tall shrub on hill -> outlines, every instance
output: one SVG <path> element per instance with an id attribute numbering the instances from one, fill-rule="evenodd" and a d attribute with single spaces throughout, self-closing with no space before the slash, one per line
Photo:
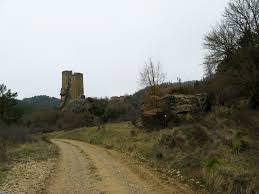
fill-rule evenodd
<path id="1" fill-rule="evenodd" d="M 223 104 L 239 97 L 248 97 L 250 102 L 251 107 L 255 109 L 259 107 L 259 27 L 259 0 L 232 0 L 225 10 L 221 23 L 216 26 L 206 35 L 204 44 L 206 49 L 208 50 L 204 64 L 205 69 L 210 91 L 215 95 L 217 102 Z"/>

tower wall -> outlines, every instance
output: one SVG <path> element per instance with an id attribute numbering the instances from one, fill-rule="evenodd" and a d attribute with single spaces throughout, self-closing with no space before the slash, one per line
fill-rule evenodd
<path id="1" fill-rule="evenodd" d="M 71 92 L 72 98 L 73 100 L 78 99 L 80 99 L 84 94 L 83 78 L 83 74 L 81 73 L 75 73 L 72 75 L 71 82 Z"/>
<path id="2" fill-rule="evenodd" d="M 66 92 L 67 90 L 69 94 L 68 95 L 71 96 L 71 85 L 72 71 L 63 71 L 62 74 L 62 81 L 61 96 L 61 100 L 64 100 L 65 95 L 67 95 L 67 94 L 64 93 Z"/>
<path id="3" fill-rule="evenodd" d="M 72 72 L 73 71 L 63 71 L 62 74 L 62 88 L 67 88 L 68 87 L 70 82 L 71 82 Z"/>

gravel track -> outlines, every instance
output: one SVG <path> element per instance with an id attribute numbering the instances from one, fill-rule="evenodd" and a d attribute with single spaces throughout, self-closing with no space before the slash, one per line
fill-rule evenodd
<path id="1" fill-rule="evenodd" d="M 95 194 L 104 193 L 124 194 L 133 193 L 149 193 L 147 194 L 155 193 L 159 194 L 182 193 L 190 194 L 195 193 L 186 185 L 179 183 L 175 179 L 169 180 L 160 178 L 156 173 L 135 161 L 117 152 L 78 141 L 70 140 L 52 140 L 60 149 L 61 155 L 56 171 L 50 180 L 48 186 L 45 191 L 47 193 L 58 193 L 62 194 L 71 193 L 97 193 Z"/>

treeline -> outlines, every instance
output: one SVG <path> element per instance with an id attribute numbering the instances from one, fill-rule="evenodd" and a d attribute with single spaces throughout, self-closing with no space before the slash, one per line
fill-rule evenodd
<path id="1" fill-rule="evenodd" d="M 134 102 L 133 97 L 124 97 L 123 100 L 113 100 L 106 98 L 107 99 L 88 98 L 84 100 L 80 100 L 71 102 L 63 109 L 61 110 L 57 108 L 55 109 L 51 109 L 39 110 L 32 113 L 23 117 L 22 121 L 23 125 L 31 129 L 36 132 L 46 132 L 65 129 L 66 130 L 81 127 L 99 126 L 109 122 L 118 122 L 135 120 L 137 113 L 137 102 Z"/>
<path id="2" fill-rule="evenodd" d="M 228 5 L 223 15 L 222 21 L 212 29 L 212 31 L 206 35 L 204 46 L 208 50 L 204 64 L 206 75 L 206 89 L 211 95 L 215 104 L 226 105 L 238 103 L 243 98 L 247 98 L 251 108 L 256 109 L 259 107 L 259 30 L 259 0 L 232 0 Z"/>
<path id="3" fill-rule="evenodd" d="M 84 100 L 81 100 L 70 102 L 62 111 L 59 107 L 59 100 L 55 98 L 50 98 L 46 96 L 38 96 L 21 100 L 17 100 L 17 93 L 13 92 L 4 85 L 0 85 L 0 126 L 7 129 L 2 131 L 8 132 L 8 127 L 17 128 L 15 127 L 22 128 L 31 133 L 46 132 L 64 129 L 72 129 L 85 126 L 92 126 L 101 125 L 107 122 L 117 122 L 134 120 L 136 117 L 139 104 L 138 97 L 134 96 L 126 96 L 119 98 L 111 99 L 105 98 L 101 99 L 95 98 L 88 98 Z"/>

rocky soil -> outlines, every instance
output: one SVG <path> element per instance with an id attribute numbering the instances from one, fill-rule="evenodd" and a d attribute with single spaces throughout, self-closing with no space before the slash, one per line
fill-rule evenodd
<path id="1" fill-rule="evenodd" d="M 55 159 L 50 159 L 46 161 L 35 161 L 31 160 L 20 162 L 13 163 L 10 171 L 8 174 L 6 179 L 2 185 L 0 185 L 0 193 L 10 193 L 14 194 L 27 193 L 40 193 L 44 190 L 45 186 L 48 181 L 48 179 L 51 175 L 53 173 L 56 161 Z"/>

